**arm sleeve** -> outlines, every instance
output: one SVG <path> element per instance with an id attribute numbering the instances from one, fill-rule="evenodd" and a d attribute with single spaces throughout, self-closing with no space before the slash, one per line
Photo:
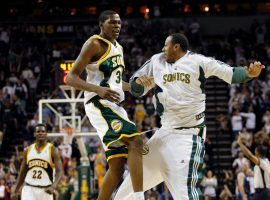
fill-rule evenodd
<path id="1" fill-rule="evenodd" d="M 235 67 L 234 69 L 233 67 L 233 72 L 232 83 L 243 83 L 248 81 L 252 79 L 253 78 L 248 77 L 244 68 L 242 67 Z"/>
<path id="2" fill-rule="evenodd" d="M 227 64 L 223 62 L 210 57 L 201 56 L 200 65 L 203 69 L 205 74 L 206 79 L 207 78 L 211 76 L 215 76 L 221 79 L 230 84 L 232 83 L 233 72 L 233 68 Z"/>
<path id="3" fill-rule="evenodd" d="M 145 95 L 150 89 L 153 89 L 150 87 L 146 87 L 148 88 L 143 87 L 143 86 L 136 83 L 135 80 L 141 76 L 145 75 L 149 76 L 153 76 L 153 56 L 152 58 L 144 63 L 134 74 L 130 79 L 131 91 L 132 95 L 137 97 Z"/>

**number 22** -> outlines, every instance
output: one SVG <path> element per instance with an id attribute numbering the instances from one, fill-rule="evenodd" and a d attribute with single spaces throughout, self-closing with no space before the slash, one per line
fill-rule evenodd
<path id="1" fill-rule="evenodd" d="M 33 179 L 41 179 L 41 177 L 42 171 L 40 170 L 33 170 Z"/>

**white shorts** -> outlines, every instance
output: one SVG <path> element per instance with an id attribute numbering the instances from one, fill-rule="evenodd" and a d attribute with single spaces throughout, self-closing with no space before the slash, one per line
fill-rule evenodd
<path id="1" fill-rule="evenodd" d="M 53 195 L 51 195 L 45 192 L 45 188 L 41 188 L 30 186 L 24 185 L 22 189 L 21 196 L 21 200 L 53 200 Z"/>
<path id="2" fill-rule="evenodd" d="M 125 137 L 133 137 L 141 134 L 137 132 L 135 124 L 129 120 L 126 111 L 120 106 L 107 100 L 102 99 L 97 96 L 92 98 L 90 102 L 86 103 L 85 108 L 86 113 L 91 123 L 97 131 L 99 137 L 103 143 L 103 145 L 107 159 L 108 160 L 115 157 L 127 156 L 127 149 L 122 143 L 118 141 Z"/>
<path id="3" fill-rule="evenodd" d="M 201 169 L 203 164 L 204 148 L 204 140 L 198 134 L 203 132 L 205 136 L 206 127 L 200 129 L 196 128 L 192 128 L 180 130 L 160 128 L 146 144 L 144 148 L 143 165 L 143 189 L 146 191 L 164 181 L 171 193 L 174 199 L 177 200 L 200 199 L 202 194 L 199 188 L 199 185 L 203 176 Z M 133 191 L 130 176 L 128 175 L 117 192 L 114 200 L 132 200 Z"/>

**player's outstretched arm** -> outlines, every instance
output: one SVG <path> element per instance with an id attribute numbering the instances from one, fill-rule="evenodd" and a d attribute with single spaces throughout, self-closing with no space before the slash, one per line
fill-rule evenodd
<path id="1" fill-rule="evenodd" d="M 261 62 L 257 62 L 257 61 L 253 63 L 250 63 L 249 67 L 245 66 L 246 67 L 240 67 L 234 68 L 232 80 L 232 83 L 241 83 L 246 82 L 254 78 L 258 77 L 261 73 L 262 69 L 266 68 L 265 67 Z"/>
<path id="2" fill-rule="evenodd" d="M 51 186 L 45 189 L 45 193 L 46 192 L 49 194 L 53 194 L 53 193 L 60 181 L 63 175 L 62 163 L 59 155 L 60 155 L 57 149 L 53 145 L 52 150 L 52 158 L 55 165 L 55 180 Z"/>
<path id="3" fill-rule="evenodd" d="M 260 63 L 262 62 L 255 62 L 250 64 L 249 67 L 232 67 L 222 61 L 216 60 L 210 57 L 207 57 L 201 55 L 197 56 L 198 62 L 200 69 L 202 68 L 201 74 L 202 73 L 206 79 L 212 76 L 215 76 L 221 79 L 230 84 L 240 83 L 244 83 L 254 78 L 259 76 L 263 68 L 266 68 Z"/>
<path id="4" fill-rule="evenodd" d="M 11 198 L 12 200 L 16 200 L 20 194 L 20 191 L 25 179 L 27 171 L 27 163 L 26 165 L 27 151 L 28 150 L 27 148 L 24 152 L 23 158 L 20 168 L 20 170 L 17 181 L 14 188 L 14 191 L 11 191 Z"/>

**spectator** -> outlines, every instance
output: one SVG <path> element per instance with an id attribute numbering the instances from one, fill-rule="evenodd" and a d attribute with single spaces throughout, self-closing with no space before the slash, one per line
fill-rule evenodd
<path id="1" fill-rule="evenodd" d="M 100 190 L 102 182 L 105 175 L 106 169 L 106 159 L 105 154 L 102 150 L 101 144 L 100 146 L 99 144 L 98 148 L 95 158 L 94 168 L 95 170 L 95 176 L 97 180 L 98 184 L 98 187 Z"/>
<path id="2" fill-rule="evenodd" d="M 16 73 L 11 73 L 11 75 L 8 80 L 12 83 L 10 84 L 14 84 L 13 85 L 17 83 L 18 81 L 18 79 L 16 75 L 14 74 Z"/>
<path id="3" fill-rule="evenodd" d="M 71 199 L 71 194 L 73 189 L 71 184 L 69 184 L 69 178 L 67 176 L 63 176 L 63 177 L 58 185 L 56 192 L 58 194 L 56 195 L 58 200 L 64 200 Z"/>
<path id="4" fill-rule="evenodd" d="M 210 169 L 207 173 L 207 176 L 204 177 L 202 182 L 201 184 L 204 188 L 204 192 L 205 200 L 210 200 L 208 199 L 215 200 L 217 195 L 216 196 L 217 180 L 215 176 L 213 176 L 213 173 Z"/>
<path id="5" fill-rule="evenodd" d="M 17 176 L 18 174 L 18 168 L 16 166 L 15 160 L 16 162 L 15 157 L 15 155 L 14 155 L 10 158 L 9 163 L 9 171 L 11 175 Z"/>
<path id="6" fill-rule="evenodd" d="M 134 119 L 136 126 L 137 124 L 138 131 L 141 131 L 142 129 L 142 122 L 144 121 L 146 113 L 145 110 L 143 103 L 143 100 L 137 100 L 136 103 L 134 115 Z"/>
<path id="7" fill-rule="evenodd" d="M 237 200 L 246 200 L 250 199 L 251 195 L 254 193 L 254 189 L 252 185 L 253 182 L 249 181 L 254 178 L 252 177 L 254 176 L 253 173 L 249 167 L 249 161 L 246 161 L 243 165 L 242 171 L 237 174 Z"/>
<path id="8" fill-rule="evenodd" d="M 78 173 L 76 169 L 77 168 L 73 169 L 74 171 L 75 172 L 70 175 L 71 177 L 69 184 L 72 186 L 71 193 L 71 200 L 75 200 L 79 199 L 79 186 Z"/>
<path id="9" fill-rule="evenodd" d="M 0 179 L 3 179 L 5 177 L 4 164 L 2 163 L 0 163 Z"/>
<path id="10" fill-rule="evenodd" d="M 228 131 L 229 129 L 228 125 L 228 121 L 227 117 L 223 114 L 219 114 L 216 118 L 216 119 L 219 123 L 219 129 L 222 131 Z"/>
<path id="11" fill-rule="evenodd" d="M 267 110 L 264 115 L 263 117 L 264 127 L 266 131 L 267 134 L 270 134 L 270 111 L 268 110 Z"/>
<path id="12" fill-rule="evenodd" d="M 6 185 L 6 183 L 5 179 L 1 178 L 0 181 L 0 200 L 8 200 L 9 198 L 9 189 Z"/>
<path id="13" fill-rule="evenodd" d="M 28 99 L 28 90 L 26 86 L 23 82 L 22 80 L 18 80 L 13 87 L 14 93 L 16 95 L 22 100 Z"/>
<path id="14" fill-rule="evenodd" d="M 249 132 L 254 133 L 256 126 L 256 116 L 254 112 L 253 113 L 253 108 L 251 105 L 248 109 L 248 113 L 245 113 L 241 112 L 240 115 L 241 116 L 247 119 L 246 121 L 246 125 L 245 126 Z"/>
<path id="15" fill-rule="evenodd" d="M 258 27 L 257 28 L 255 32 L 256 32 L 256 43 L 259 44 L 263 44 L 265 41 L 265 32 L 266 34 L 265 27 L 261 25 Z"/>
<path id="16" fill-rule="evenodd" d="M 242 118 L 240 114 L 239 109 L 236 109 L 233 113 L 233 115 L 231 119 L 232 128 L 234 139 L 235 137 L 238 133 L 240 131 L 242 131 L 243 127 L 243 125 Z"/>
<path id="17" fill-rule="evenodd" d="M 34 76 L 32 70 L 28 67 L 30 66 L 26 66 L 24 70 L 22 72 L 21 76 L 22 78 L 27 80 L 28 79 L 32 79 Z"/>
<path id="18" fill-rule="evenodd" d="M 255 164 L 254 171 L 254 185 L 255 189 L 254 200 L 269 199 L 270 199 L 270 163 L 267 157 L 266 158 L 267 152 L 267 148 L 261 145 L 257 146 L 255 150 L 255 155 L 251 153 L 247 147 L 242 143 L 242 137 L 241 133 L 238 139 L 238 143 L 240 147 L 243 152 L 250 160 L 252 162 Z"/>
<path id="19" fill-rule="evenodd" d="M 269 140 L 270 142 L 269 137 L 269 135 L 268 135 L 265 127 L 264 127 L 254 135 L 254 144 L 257 145 L 262 144 L 269 145 Z"/>
<path id="20" fill-rule="evenodd" d="M 223 189 L 220 194 L 219 197 L 221 199 L 231 199 L 233 197 L 233 193 L 232 193 L 234 190 L 234 184 L 233 175 L 231 171 L 223 170 L 224 175 L 224 179 L 222 180 L 223 184 Z"/>
<path id="21" fill-rule="evenodd" d="M 160 196 L 155 187 L 147 191 L 145 195 L 145 199 L 150 200 L 157 200 L 161 197 Z"/>
<path id="22" fill-rule="evenodd" d="M 59 151 L 61 152 L 61 156 L 63 168 L 64 172 L 67 173 L 68 169 L 68 165 L 71 158 L 72 152 L 72 148 L 70 144 L 66 143 L 62 143 L 62 144 L 58 146 Z"/>
<path id="23" fill-rule="evenodd" d="M 244 163 L 248 161 L 244 156 L 243 152 L 239 151 L 241 152 L 238 152 L 238 158 L 237 158 L 234 160 L 232 165 L 235 170 L 235 174 L 239 174 L 237 173 L 243 170 L 243 167 Z"/>
<path id="24" fill-rule="evenodd" d="M 252 144 L 253 139 L 251 138 L 253 138 L 251 133 L 248 132 L 246 128 L 244 128 L 242 132 L 243 143 L 248 147 L 250 148 Z"/>
<path id="25" fill-rule="evenodd" d="M 10 82 L 9 79 L 6 79 L 6 84 L 3 88 L 2 91 L 5 99 L 6 98 L 12 98 L 10 97 L 14 94 L 14 90 L 13 87 L 12 87 Z"/>
<path id="26" fill-rule="evenodd" d="M 32 102 L 34 102 L 36 98 L 36 93 L 37 87 L 39 80 L 39 78 L 34 77 L 36 76 L 31 76 L 33 77 L 27 79 L 27 81 L 29 85 L 29 95 L 31 99 Z"/>
<path id="27" fill-rule="evenodd" d="M 26 107 L 26 101 L 21 99 L 16 95 L 13 95 L 12 98 L 14 109 L 16 109 L 16 115 L 18 116 L 15 116 L 19 118 L 17 119 L 22 119 L 27 116 Z"/>
<path id="28" fill-rule="evenodd" d="M 28 120 L 26 127 L 29 133 L 33 134 L 34 132 L 34 128 L 38 123 L 38 119 L 39 117 L 37 113 L 36 112 L 33 116 L 33 118 Z"/>

